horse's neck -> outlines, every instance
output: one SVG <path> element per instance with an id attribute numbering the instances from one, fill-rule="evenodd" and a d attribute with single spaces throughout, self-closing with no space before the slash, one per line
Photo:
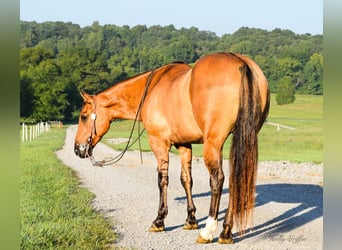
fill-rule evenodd
<path id="1" fill-rule="evenodd" d="M 142 96 L 145 89 L 147 80 L 149 73 L 143 74 L 125 81 L 117 84 L 110 88 L 100 94 L 106 104 L 104 105 L 109 109 L 109 113 L 112 119 L 135 119 Z"/>

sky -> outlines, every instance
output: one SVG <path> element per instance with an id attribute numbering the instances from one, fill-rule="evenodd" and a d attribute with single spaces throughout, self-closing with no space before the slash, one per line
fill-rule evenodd
<path id="1" fill-rule="evenodd" d="M 50 21 L 57 21 L 70 22 L 78 24 L 82 27 L 92 25 L 93 21 L 98 21 L 100 25 L 111 24 L 119 26 L 127 25 L 131 27 L 138 25 L 145 25 L 149 27 L 153 25 L 159 25 L 164 26 L 172 24 L 178 29 L 183 28 L 197 27 L 199 30 L 215 32 L 219 36 L 233 33 L 242 27 L 258 28 L 270 31 L 276 28 L 287 29 L 299 34 L 309 33 L 313 35 L 319 34 L 323 34 L 323 0 L 202 0 L 177 0 L 167 1 L 145 0 L 122 0 L 118 1 L 112 0 L 20 0 L 20 20 L 41 22 Z"/>

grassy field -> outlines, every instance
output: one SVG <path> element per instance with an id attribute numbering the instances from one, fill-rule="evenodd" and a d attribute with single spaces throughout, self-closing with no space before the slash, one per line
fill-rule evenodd
<path id="1" fill-rule="evenodd" d="M 268 121 L 289 126 L 295 128 L 292 130 L 280 128 L 278 131 L 277 127 L 266 124 L 263 127 L 260 133 L 259 141 L 260 147 L 260 160 L 286 160 L 294 162 L 310 162 L 321 163 L 323 160 L 323 96 L 297 95 L 295 103 L 286 105 L 277 105 L 275 102 L 275 96 L 273 96 Z"/>
<path id="2" fill-rule="evenodd" d="M 56 158 L 55 151 L 62 147 L 65 137 L 65 129 L 54 129 L 44 133 L 33 141 L 21 143 L 20 148 L 20 214 L 21 224 L 20 241 L 21 249 L 104 249 L 108 248 L 115 238 L 111 224 L 98 213 L 94 211 L 91 205 L 94 196 L 84 188 L 79 187 L 79 181 L 72 170 L 66 167 Z"/>
<path id="3" fill-rule="evenodd" d="M 321 163 L 323 160 L 323 96 L 297 95 L 295 103 L 286 105 L 277 105 L 275 101 L 275 95 L 271 96 L 271 104 L 268 122 L 275 123 L 294 128 L 295 129 L 287 129 L 280 127 L 265 124 L 259 134 L 259 161 L 280 161 L 303 162 L 308 162 Z M 128 138 L 132 125 L 132 121 L 118 121 L 111 124 L 111 128 L 105 136 L 103 141 L 108 145 L 116 149 L 122 150 L 125 146 L 125 143 L 114 145 L 108 142 L 106 139 L 113 138 Z M 147 139 L 146 131 L 142 137 L 141 142 L 143 151 L 150 151 Z M 203 145 L 193 145 L 193 152 L 195 156 L 201 156 Z M 230 139 L 228 139 L 224 147 L 224 157 L 227 158 L 229 153 Z M 139 149 L 138 142 L 132 146 L 133 151 Z M 137 129 L 133 136 L 135 139 L 137 135 Z M 176 152 L 174 148 L 172 152 Z"/>

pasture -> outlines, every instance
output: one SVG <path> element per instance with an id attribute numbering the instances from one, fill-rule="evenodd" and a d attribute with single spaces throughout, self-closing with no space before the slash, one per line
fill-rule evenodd
<path id="1" fill-rule="evenodd" d="M 79 181 L 73 170 L 64 166 L 56 157 L 55 151 L 63 146 L 65 137 L 65 129 L 51 129 L 51 132 L 45 132 L 31 142 L 22 142 L 20 145 L 20 219 L 21 223 L 20 240 L 21 249 L 105 249 L 109 247 L 115 237 L 111 224 L 99 213 L 94 211 L 91 203 L 95 196 L 84 188 L 80 187 Z"/>
<path id="2" fill-rule="evenodd" d="M 275 123 L 294 128 L 290 129 L 279 127 L 265 123 L 259 134 L 259 161 L 279 161 L 302 162 L 308 162 L 321 163 L 323 160 L 323 96 L 303 95 L 296 95 L 296 100 L 293 104 L 281 105 L 277 105 L 275 101 L 275 96 L 273 93 L 271 100 L 270 112 L 267 121 L 270 123 Z M 132 127 L 133 121 L 117 121 L 112 123 L 111 128 L 105 136 L 102 141 L 111 147 L 117 150 L 123 150 L 127 143 L 114 144 L 108 139 L 117 138 L 128 138 Z M 150 151 L 146 132 L 144 132 L 141 138 L 141 147 L 143 151 Z M 201 158 L 203 145 L 193 145 L 193 155 Z M 231 137 L 225 142 L 224 151 L 224 157 L 228 158 Z M 139 143 L 137 142 L 132 146 L 131 150 L 139 150 Z M 137 138 L 138 130 L 138 123 L 133 134 L 133 139 Z M 172 152 L 177 153 L 176 149 L 172 148 Z M 143 129 L 143 125 L 140 123 L 141 129 Z"/>

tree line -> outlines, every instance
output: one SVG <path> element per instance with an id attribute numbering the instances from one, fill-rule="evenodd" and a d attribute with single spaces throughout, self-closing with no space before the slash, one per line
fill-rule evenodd
<path id="1" fill-rule="evenodd" d="M 45 22 L 41 23 L 20 21 L 20 116 L 27 119 L 40 120 L 60 119 L 66 121 L 71 121 L 77 118 L 82 102 L 79 91 L 86 91 L 90 93 L 95 93 L 121 81 L 140 73 L 174 61 L 182 61 L 192 64 L 200 57 L 209 53 L 220 51 L 229 51 L 241 53 L 249 56 L 260 65 L 269 81 L 271 92 L 276 93 L 284 84 L 294 89 L 297 93 L 323 95 L 323 35 L 297 34 L 289 30 L 275 29 L 271 31 L 253 28 L 243 27 L 231 34 L 217 36 L 214 32 L 202 31 L 195 27 L 177 29 L 172 25 L 164 26 L 156 25 L 148 27 L 144 25 L 130 26 L 100 25 L 96 20 L 91 26 L 81 27 L 77 24 L 69 22 Z"/>

